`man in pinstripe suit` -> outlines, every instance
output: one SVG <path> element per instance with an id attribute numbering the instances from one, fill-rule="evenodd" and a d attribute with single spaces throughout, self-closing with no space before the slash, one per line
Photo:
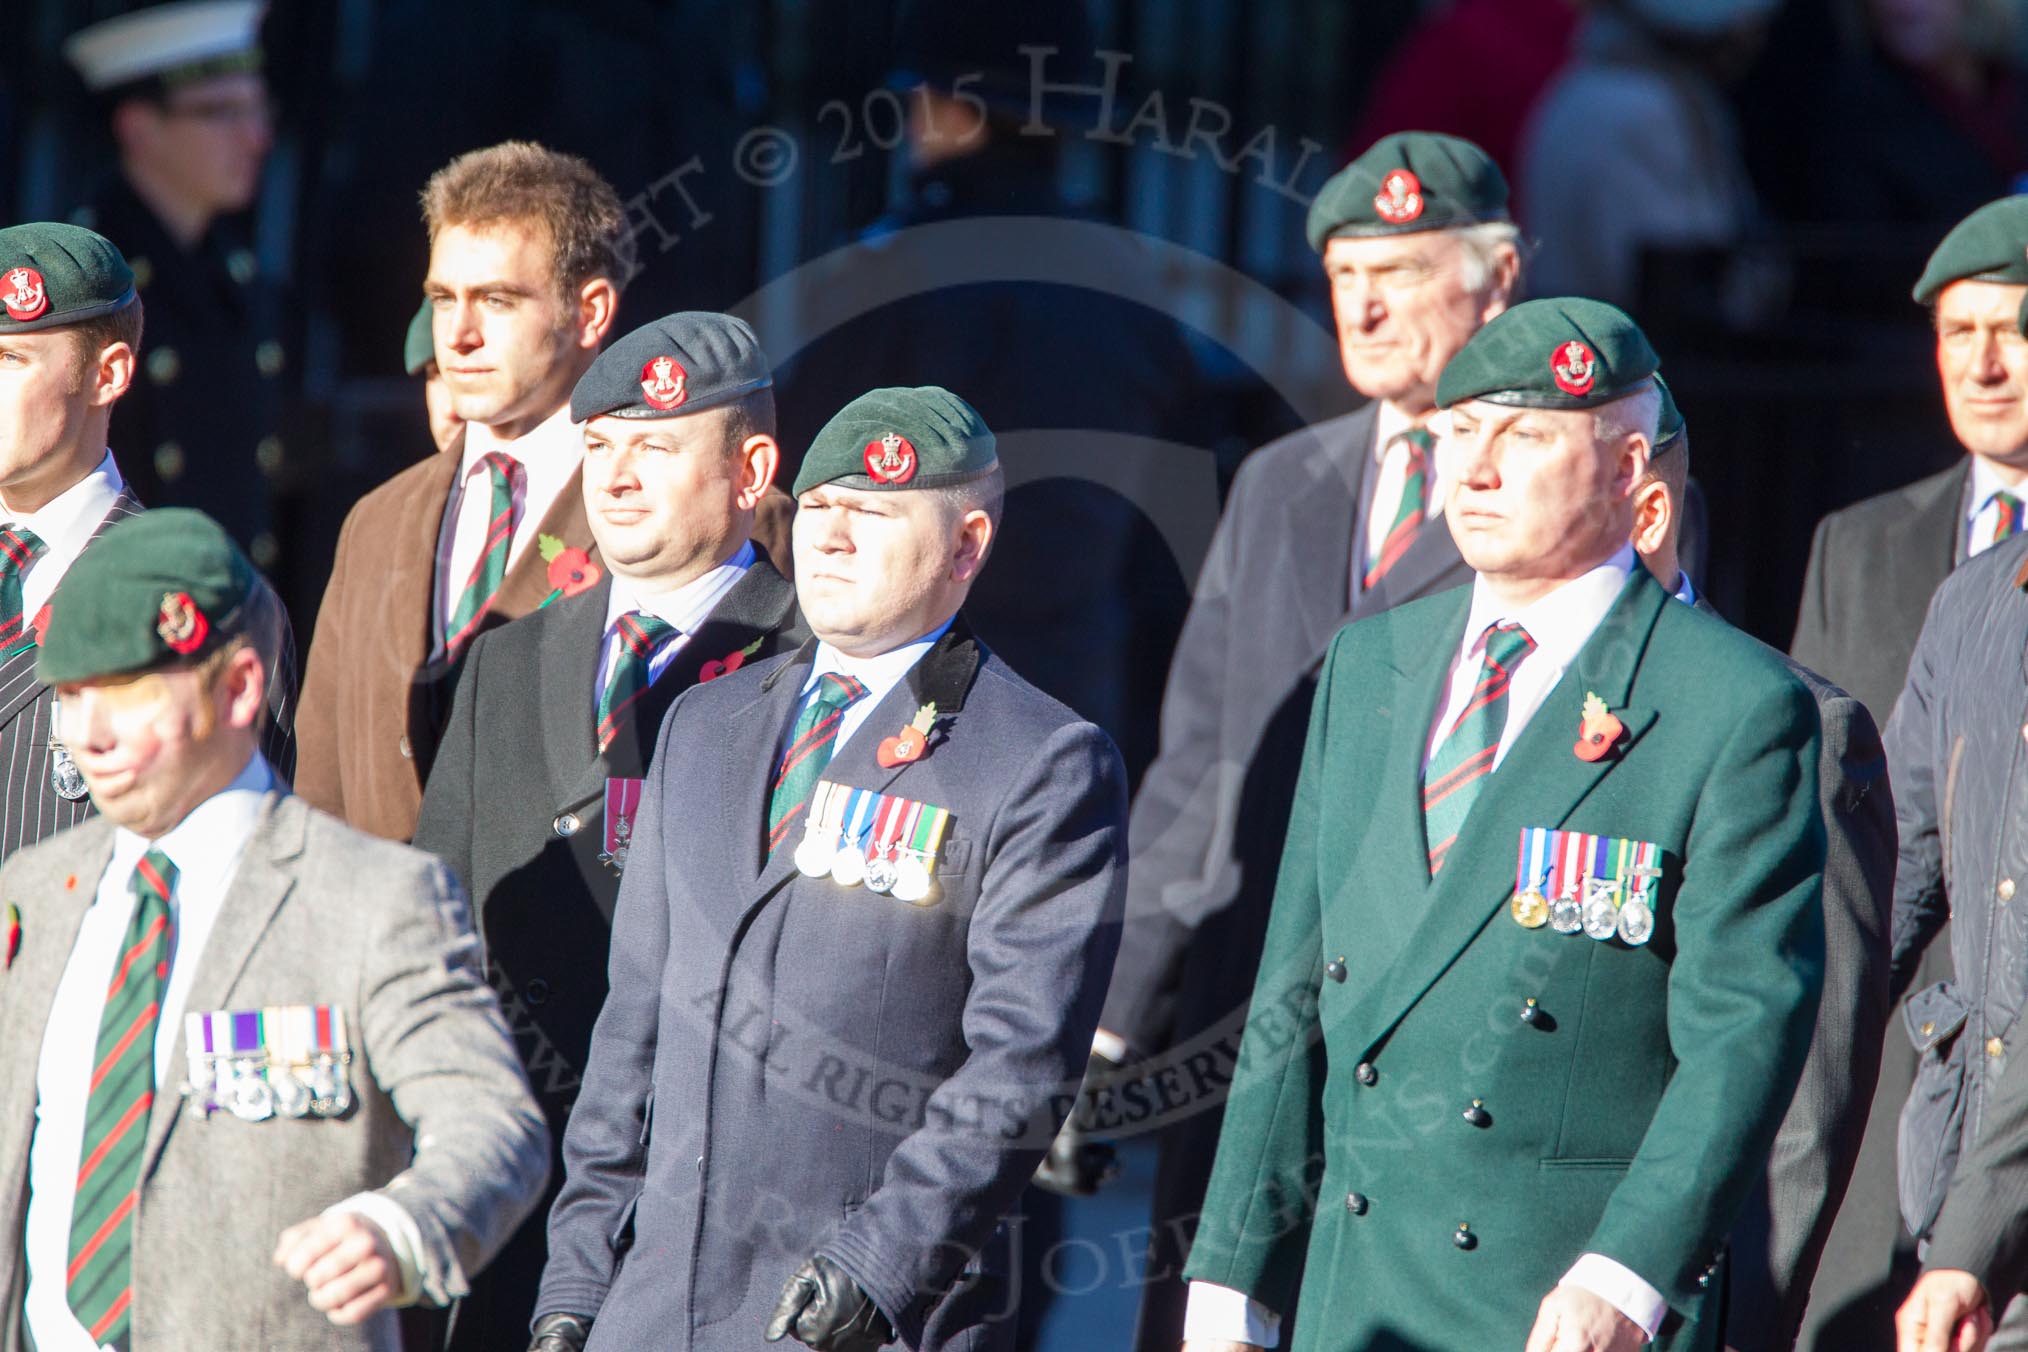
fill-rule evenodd
<path id="1" fill-rule="evenodd" d="M 41 612 L 70 564 L 111 524 L 143 510 L 107 447 L 112 406 L 128 391 L 138 367 L 143 315 L 130 267 L 115 246 L 89 229 L 59 223 L 29 223 L 0 230 L 0 858 L 81 821 L 94 810 L 69 752 L 50 735 L 56 695 L 34 673 Z M 269 672 L 269 714 L 264 751 L 283 779 L 293 776 L 296 667 L 292 632 L 281 601 L 264 583 L 252 631 Z"/>

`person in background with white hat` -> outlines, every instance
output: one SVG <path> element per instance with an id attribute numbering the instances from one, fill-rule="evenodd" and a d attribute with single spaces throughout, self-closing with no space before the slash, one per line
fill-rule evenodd
<path id="1" fill-rule="evenodd" d="M 114 241 L 131 263 L 148 312 L 149 349 L 121 410 L 113 450 L 143 502 L 199 507 L 219 520 L 264 570 L 275 571 L 279 553 L 273 528 L 272 483 L 285 462 L 280 430 L 287 356 L 280 341 L 281 298 L 235 218 L 252 206 L 274 137 L 258 31 L 265 6 L 255 0 L 178 0 L 105 20 L 70 36 L 62 49 L 102 111 L 117 151 L 118 171 L 92 193 L 72 219 Z"/>

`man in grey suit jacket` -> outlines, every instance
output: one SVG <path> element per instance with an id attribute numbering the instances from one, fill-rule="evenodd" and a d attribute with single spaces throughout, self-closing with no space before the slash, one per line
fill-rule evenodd
<path id="1" fill-rule="evenodd" d="M 1011 1347 L 1008 1215 L 1065 1113 L 1092 1036 L 1116 944 L 1124 865 L 1125 771 L 1105 734 L 1018 678 L 974 638 L 958 610 L 991 545 L 1003 482 L 990 431 L 959 397 L 928 387 L 872 391 L 845 407 L 814 440 L 797 479 L 796 572 L 800 602 L 817 640 L 793 656 L 687 690 L 664 721 L 614 918 L 610 993 L 594 1034 L 589 1071 L 565 1138 L 566 1184 L 550 1218 L 550 1259 L 537 1305 L 536 1347 L 754 1352 L 787 1336 L 827 1352 Z"/>
<path id="2" fill-rule="evenodd" d="M 748 538 L 778 464 L 771 373 L 750 328 L 730 315 L 685 312 L 658 319 L 612 344 L 577 384 L 571 416 L 585 428 L 584 495 L 592 533 L 610 577 L 472 642 L 426 788 L 414 843 L 447 862 L 473 895 L 488 970 L 557 1146 L 578 1092 L 605 986 L 610 928 L 645 774 L 663 717 L 678 694 L 700 681 L 795 648 L 804 639 L 791 586 Z M 543 1208 L 523 1226 L 455 1311 L 446 1345 L 457 1352 L 511 1351 L 525 1340 L 546 1254 Z M 684 373 L 680 397 L 650 397 L 641 375 L 665 360 Z M 563 1180 L 561 1157 L 553 1157 L 550 1201 Z"/>
<path id="3" fill-rule="evenodd" d="M 0 1348 L 243 1347 L 398 1350 L 395 1306 L 453 1300 L 535 1200 L 543 1182 L 548 1141 L 479 963 L 463 895 L 445 869 L 417 852 L 364 837 L 288 795 L 257 750 L 265 673 L 243 630 L 257 599 L 257 575 L 220 527 L 200 513 L 168 508 L 120 522 L 71 568 L 53 603 L 38 662 L 63 702 L 58 726 L 105 815 L 10 859 L 0 874 L 8 930 L 0 979 L 0 1138 Z"/>
<path id="4" fill-rule="evenodd" d="M 1857 1160 L 1888 1021 L 1888 931 L 1896 849 L 1895 819 L 1879 728 L 1861 702 L 1792 659 L 1783 658 L 1790 671 L 1813 693 L 1823 726 L 1818 782 L 1827 843 L 1822 901 L 1827 954 L 1818 1022 L 1799 1084 L 1778 1132 L 1765 1181 L 1752 1192 L 1731 1237 L 1725 1343 L 1737 1352 L 1791 1352 L 1800 1331 L 1816 1271 Z M 1665 385 L 1663 411 L 1647 478 L 1636 491 L 1634 547 L 1653 575 L 1679 597 L 1714 615 L 1679 564 L 1678 544 L 1689 466 L 1687 425 Z"/>
<path id="5" fill-rule="evenodd" d="M 66 750 L 51 734 L 55 695 L 35 674 L 37 618 L 73 560 L 108 527 L 143 510 L 107 446 L 113 406 L 131 389 L 139 364 L 144 313 L 127 260 L 109 240 L 76 225 L 41 222 L 0 228 L 0 277 L 17 278 L 40 302 L 0 307 L 0 337 L 8 341 L 8 379 L 0 380 L 0 524 L 12 550 L 0 560 L 0 858 L 88 818 L 93 806 Z M 293 771 L 296 658 L 291 625 L 279 599 L 263 581 L 262 619 L 256 645 L 270 659 L 263 753 L 286 784 Z"/>

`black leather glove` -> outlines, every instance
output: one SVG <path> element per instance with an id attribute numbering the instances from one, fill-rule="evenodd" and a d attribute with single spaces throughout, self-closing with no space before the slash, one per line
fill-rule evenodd
<path id="1" fill-rule="evenodd" d="M 592 1323 L 592 1317 L 568 1313 L 553 1313 L 541 1316 L 534 1323 L 532 1341 L 527 1352 L 581 1352 L 587 1343 Z"/>
<path id="2" fill-rule="evenodd" d="M 1095 1052 L 1090 1057 L 1077 1100 L 1036 1171 L 1033 1182 L 1042 1189 L 1069 1197 L 1089 1197 L 1121 1173 L 1121 1166 L 1114 1146 L 1092 1138 L 1088 1133 L 1093 1096 L 1098 1089 L 1109 1088 L 1124 1078 L 1121 1067 Z"/>
<path id="3" fill-rule="evenodd" d="M 820 1352 L 873 1352 L 894 1339 L 894 1328 L 863 1289 L 837 1264 L 823 1255 L 813 1255 L 786 1283 L 764 1335 L 767 1342 L 777 1342 L 792 1333 L 798 1341 Z"/>

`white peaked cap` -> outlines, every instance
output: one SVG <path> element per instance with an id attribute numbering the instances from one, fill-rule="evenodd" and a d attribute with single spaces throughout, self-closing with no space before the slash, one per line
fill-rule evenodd
<path id="1" fill-rule="evenodd" d="M 91 91 L 100 92 L 169 71 L 258 48 L 258 27 L 266 7 L 263 0 L 177 0 L 173 3 L 150 6 L 92 25 L 69 37 L 62 46 L 65 55 Z"/>

